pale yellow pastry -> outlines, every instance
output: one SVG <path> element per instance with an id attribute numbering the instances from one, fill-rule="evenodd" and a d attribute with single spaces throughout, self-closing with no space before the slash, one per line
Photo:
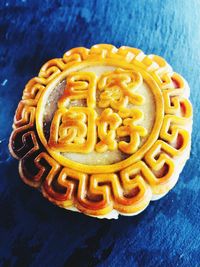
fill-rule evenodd
<path id="1" fill-rule="evenodd" d="M 135 48 L 125 47 L 117 48 L 111 45 L 102 44 L 94 46 L 90 49 L 82 48 L 74 48 L 64 54 L 63 58 L 50 60 L 41 69 L 38 76 L 30 80 L 24 90 L 22 99 L 17 108 L 9 147 L 13 156 L 19 159 L 19 173 L 24 182 L 41 190 L 44 196 L 57 205 L 64 208 L 100 218 L 117 218 L 119 214 L 128 215 L 133 215 L 137 214 L 146 208 L 151 200 L 158 199 L 164 195 L 174 186 L 185 163 L 189 156 L 191 144 L 192 114 L 192 107 L 188 99 L 189 95 L 189 88 L 187 82 L 168 65 L 165 60 L 158 56 L 152 55 L 146 56 L 142 51 Z"/>

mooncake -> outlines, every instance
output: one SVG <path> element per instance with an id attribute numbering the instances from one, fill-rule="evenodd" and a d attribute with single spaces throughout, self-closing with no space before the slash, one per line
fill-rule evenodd
<path id="1" fill-rule="evenodd" d="M 112 45 L 106 44 L 93 45 L 90 49 L 82 47 L 74 48 L 66 52 L 62 58 L 52 59 L 42 66 L 37 77 L 32 78 L 25 87 L 22 98 L 17 107 L 13 125 L 13 130 L 10 137 L 9 148 L 12 155 L 19 160 L 19 175 L 25 183 L 40 190 L 47 199 L 55 204 L 68 210 L 78 211 L 90 216 L 101 218 L 116 218 L 120 215 L 136 215 L 145 209 L 149 204 L 151 200 L 157 200 L 169 192 L 175 185 L 190 153 L 192 124 L 192 107 L 188 98 L 190 92 L 188 84 L 183 77 L 173 71 L 172 67 L 162 58 L 156 55 L 146 55 L 139 49 L 123 46 L 118 49 Z"/>

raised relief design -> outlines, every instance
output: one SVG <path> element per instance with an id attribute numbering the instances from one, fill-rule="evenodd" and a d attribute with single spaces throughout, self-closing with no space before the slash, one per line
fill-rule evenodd
<path id="1" fill-rule="evenodd" d="M 117 149 L 117 145 L 118 145 L 116 138 L 116 132 L 117 128 L 121 125 L 122 121 L 122 120 L 118 114 L 113 112 L 113 110 L 109 108 L 106 108 L 97 119 L 98 133 L 98 137 L 101 141 L 96 144 L 96 151 L 101 153 L 107 151 L 109 148 L 109 150 L 113 150 Z"/>
<path id="2" fill-rule="evenodd" d="M 63 96 L 59 99 L 58 103 L 58 107 L 61 108 L 70 106 L 69 105 L 70 101 L 77 100 L 86 100 L 86 102 L 87 106 L 91 108 L 95 108 L 96 104 L 96 84 L 97 78 L 95 74 L 91 72 L 73 72 L 68 75 L 66 81 L 66 87 Z"/>
<path id="3" fill-rule="evenodd" d="M 135 124 L 142 120 L 144 115 L 143 114 L 140 110 L 136 109 L 126 109 L 120 113 L 123 119 L 123 126 L 120 126 L 117 130 L 117 135 L 120 137 L 128 137 L 130 141 L 128 142 L 124 141 L 120 141 L 119 144 L 119 149 L 125 153 L 130 154 L 136 152 L 140 144 L 140 137 L 145 137 L 147 134 L 147 130 L 142 126 L 137 125 Z"/>
<path id="4" fill-rule="evenodd" d="M 142 105 L 145 99 L 136 91 L 142 83 L 142 76 L 138 73 L 134 71 L 127 71 L 120 69 L 116 69 L 115 71 L 103 74 L 98 79 L 94 72 L 74 72 L 68 75 L 66 81 L 66 87 L 63 94 L 58 101 L 58 109 L 54 115 L 51 125 L 49 142 L 48 143 L 50 148 L 60 152 L 68 152 L 89 153 L 93 150 L 102 153 L 108 150 L 112 151 L 119 148 L 123 153 L 130 154 L 135 152 L 139 146 L 140 142 L 140 137 L 146 136 L 146 128 L 135 124 L 143 119 L 143 113 L 137 109 L 128 109 L 127 106 L 130 103 L 136 105 Z M 96 104 L 96 92 L 100 91 L 100 98 L 97 105 L 101 108 L 106 108 L 97 116 L 95 109 L 91 111 L 90 108 L 95 108 Z M 83 105 L 85 99 L 86 101 L 85 105 L 89 108 L 77 107 L 69 107 L 75 103 L 76 106 Z M 119 141 L 119 137 L 126 137 L 130 139 L 129 143 L 123 141 Z M 87 118 L 86 110 L 91 114 Z M 88 131 L 88 127 L 93 131 Z M 97 117 L 96 122 L 93 118 Z M 97 140 L 96 144 L 93 142 Z"/>
<path id="5" fill-rule="evenodd" d="M 94 134 L 96 130 L 95 122 L 96 114 L 94 110 L 90 108 L 82 107 L 70 107 L 69 110 L 64 108 L 57 110 L 52 121 L 50 132 L 50 136 L 48 144 L 49 144 L 50 148 L 57 150 L 60 152 L 71 152 L 88 153 L 92 151 L 96 142 L 96 137 Z"/>
<path id="6" fill-rule="evenodd" d="M 103 74 L 100 79 L 98 83 L 98 88 L 100 91 L 100 99 L 98 103 L 98 106 L 102 108 L 110 107 L 116 110 L 120 110 L 121 109 L 126 108 L 129 102 L 136 105 L 140 105 L 143 104 L 144 100 L 143 96 L 135 92 L 138 87 L 142 84 L 142 77 L 140 73 L 132 71 L 126 71 L 121 69 L 117 69 L 113 72 L 111 72 Z"/>
<path id="7" fill-rule="evenodd" d="M 127 47 L 117 48 L 111 45 L 94 45 L 91 49 L 82 48 L 74 48 L 64 54 L 63 58 L 50 60 L 41 69 L 38 76 L 30 80 L 24 90 L 23 96 L 16 111 L 13 126 L 13 131 L 10 138 L 9 147 L 11 154 L 19 160 L 19 173 L 24 182 L 33 187 L 40 189 L 45 197 L 57 205 L 67 208 L 75 208 L 86 214 L 96 216 L 106 216 L 114 210 L 123 214 L 137 214 L 147 207 L 151 199 L 167 193 L 175 184 L 189 154 L 191 139 L 192 107 L 189 98 L 189 89 L 187 84 L 181 76 L 175 73 L 166 61 L 158 56 L 152 55 L 148 56 L 138 49 Z M 60 151 L 67 152 L 89 153 L 94 150 L 104 154 L 107 150 L 118 149 L 129 155 L 127 159 L 115 164 L 100 166 L 91 166 L 70 161 L 64 162 L 60 155 Z M 46 90 L 50 88 L 52 82 L 57 83 L 61 74 L 67 71 L 66 88 L 63 95 L 58 102 L 58 108 L 55 113 L 50 128 L 50 138 L 45 140 L 40 119 L 42 115 Z M 144 114 L 138 108 L 145 104 L 145 100 L 138 89 L 145 76 L 154 95 L 156 110 L 154 126 L 148 137 L 149 141 L 140 147 L 141 142 L 140 138 L 147 136 L 146 130 L 141 124 Z M 93 62 L 103 65 L 116 65 L 116 71 L 104 73 L 97 79 L 96 75 L 91 72 L 73 72 L 85 62 L 88 67 Z M 85 106 L 72 107 L 70 103 L 78 100 L 85 101 Z M 126 70 L 118 69 L 119 65 Z M 96 96 L 99 89 L 99 98 Z M 130 104 L 134 106 L 130 110 Z"/>

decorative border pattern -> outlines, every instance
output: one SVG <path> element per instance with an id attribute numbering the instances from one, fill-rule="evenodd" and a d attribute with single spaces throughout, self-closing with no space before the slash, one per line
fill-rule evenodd
<path id="1" fill-rule="evenodd" d="M 189 88 L 185 80 L 178 74 L 173 72 L 171 67 L 167 64 L 165 60 L 158 56 L 152 55 L 147 56 L 140 50 L 133 48 L 123 46 L 118 49 L 112 45 L 104 44 L 99 44 L 87 49 L 82 47 L 72 49 L 65 53 L 63 58 L 53 59 L 44 64 L 40 71 L 38 76 L 29 81 L 24 90 L 22 99 L 19 103 L 16 112 L 13 125 L 13 131 L 10 138 L 9 147 L 11 154 L 19 160 L 19 172 L 21 177 L 25 183 L 33 187 L 40 188 L 44 196 L 54 203 L 65 208 L 75 207 L 82 212 L 89 215 L 100 216 L 106 215 L 114 209 L 123 214 L 133 214 L 142 211 L 149 203 L 153 195 L 161 195 L 167 193 L 175 184 L 178 178 L 178 175 L 187 159 L 191 141 L 192 107 L 188 99 L 189 95 Z M 56 161 L 48 152 L 41 142 L 36 129 L 36 113 L 38 102 L 47 85 L 55 79 L 64 71 L 82 62 L 95 62 L 100 60 L 106 61 L 119 61 L 129 65 L 136 66 L 149 74 L 159 87 L 164 101 L 164 117 L 159 136 L 142 159 L 126 166 L 121 170 L 108 173 L 91 173 L 64 166 Z M 182 162 L 181 166 L 178 162 Z"/>

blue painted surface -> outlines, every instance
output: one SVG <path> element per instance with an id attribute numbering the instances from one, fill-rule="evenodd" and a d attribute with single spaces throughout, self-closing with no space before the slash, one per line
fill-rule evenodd
<path id="1" fill-rule="evenodd" d="M 62 0 L 52 1 L 21 1 L 1 0 L 0 7 L 0 158 L 0 266 L 50 266 L 58 267 L 65 266 L 73 267 L 96 266 L 129 266 L 133 267 L 158 266 L 167 266 L 196 267 L 200 266 L 200 185 L 199 181 L 200 169 L 199 155 L 200 151 L 199 141 L 200 109 L 199 103 L 200 65 L 200 30 L 199 26 L 200 8 L 200 2 L 195 0 L 175 1 L 170 0 L 150 1 L 139 0 L 135 1 L 102 0 L 98 1 L 66 1 Z M 125 45 L 142 48 L 146 53 L 154 53 L 165 57 L 172 66 L 188 80 L 191 87 L 191 99 L 194 106 L 194 120 L 193 141 L 191 159 L 187 164 L 176 187 L 163 199 L 153 203 L 141 214 L 135 217 L 121 217 L 116 221 L 98 220 L 80 214 L 68 213 L 56 207 L 43 198 L 39 192 L 28 187 L 19 179 L 16 160 L 12 159 L 8 152 L 7 145 L 12 123 L 13 115 L 25 84 L 31 77 L 35 76 L 43 63 L 54 57 L 60 57 L 68 49 L 78 46 L 84 46 L 89 47 L 96 43 L 111 43 L 117 46 Z"/>

